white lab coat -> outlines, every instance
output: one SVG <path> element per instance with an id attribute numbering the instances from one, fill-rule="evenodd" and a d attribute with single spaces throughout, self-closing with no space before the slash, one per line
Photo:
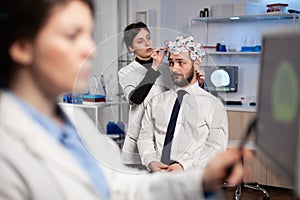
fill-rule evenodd
<path id="1" fill-rule="evenodd" d="M 143 103 L 139 104 L 131 104 L 130 107 L 128 121 L 128 128 L 126 132 L 126 136 L 122 151 L 122 156 L 124 164 L 141 164 L 140 156 L 139 155 L 136 142 L 138 138 L 141 125 L 141 121 L 143 117 L 145 108 L 149 100 L 154 96 L 158 94 L 171 88 L 173 84 L 171 78 L 168 66 L 161 64 L 159 67 L 159 71 L 161 74 L 157 79 Z M 145 67 L 136 61 L 134 61 L 122 69 L 118 72 L 119 82 L 123 90 L 126 99 L 128 100 L 130 92 L 136 88 L 144 78 L 147 71 Z"/>
<path id="2" fill-rule="evenodd" d="M 88 177 L 76 161 L 63 146 L 62 146 L 42 127 L 26 114 L 20 106 L 10 95 L 0 90 L 0 199 L 5 200 L 9 199 L 18 200 L 30 199 L 31 200 L 80 200 L 84 199 L 88 200 L 99 199 Z M 189 199 L 194 200 L 203 199 L 202 191 L 201 170 L 196 170 L 185 173 L 165 173 L 149 174 L 145 172 L 134 170 L 123 165 L 121 159 L 120 151 L 117 145 L 110 139 L 106 136 L 100 133 L 91 119 L 79 108 L 72 107 L 68 114 L 75 125 L 84 144 L 92 155 L 98 160 L 100 166 L 104 173 L 109 184 L 111 196 L 111 200 L 139 200 L 172 199 L 176 200 Z"/>
<path id="3" fill-rule="evenodd" d="M 226 149 L 228 142 L 228 123 L 226 111 L 222 103 L 215 97 L 198 86 L 198 82 L 185 89 L 188 93 L 184 96 L 178 116 L 172 144 L 170 159 L 178 162 L 186 169 L 196 167 L 204 168 L 208 162 L 218 154 Z M 160 161 L 166 133 L 173 106 L 177 96 L 176 91 L 181 88 L 175 87 L 170 90 L 153 97 L 149 102 L 142 123 L 142 127 L 140 132 L 140 136 L 138 140 L 138 148 L 144 165 L 148 166 L 151 161 Z"/>

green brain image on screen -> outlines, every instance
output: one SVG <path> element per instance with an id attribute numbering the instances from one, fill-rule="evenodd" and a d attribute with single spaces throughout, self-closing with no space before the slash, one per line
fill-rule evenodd
<path id="1" fill-rule="evenodd" d="M 287 61 L 282 61 L 279 66 L 275 75 L 274 82 L 272 90 L 272 110 L 274 119 L 281 122 L 285 123 L 289 123 L 295 118 L 298 111 L 299 93 L 299 82 L 294 69 L 292 65 Z"/>

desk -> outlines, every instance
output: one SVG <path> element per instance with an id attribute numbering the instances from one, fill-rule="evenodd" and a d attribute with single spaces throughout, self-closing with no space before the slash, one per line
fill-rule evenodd
<path id="1" fill-rule="evenodd" d="M 101 102 L 89 103 L 91 102 L 80 104 L 63 103 L 59 103 L 59 105 L 66 107 L 78 107 L 84 109 L 89 109 L 93 111 L 94 113 L 94 120 L 96 127 L 100 128 L 99 121 L 99 110 L 106 107 L 119 106 L 123 105 L 127 105 L 129 103 L 126 101 L 119 101 L 117 102 Z M 125 119 L 123 118 L 124 114 L 123 109 L 119 109 L 119 112 L 118 121 L 122 121 Z M 102 133 L 104 134 L 103 130 Z"/>

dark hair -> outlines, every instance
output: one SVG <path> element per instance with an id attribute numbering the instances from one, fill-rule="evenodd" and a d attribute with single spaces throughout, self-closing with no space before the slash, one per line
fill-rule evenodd
<path id="1" fill-rule="evenodd" d="M 131 46 L 135 37 L 139 33 L 142 28 L 146 30 L 149 34 L 150 32 L 150 31 L 146 24 L 142 22 L 136 22 L 138 23 L 133 23 L 127 26 L 124 30 L 124 42 L 127 48 L 129 49 L 129 46 Z"/>
<path id="2" fill-rule="evenodd" d="M 0 88 L 4 87 L 8 87 L 9 82 L 13 73 L 16 63 L 12 60 L 8 52 L 10 47 L 15 41 L 24 39 L 33 40 L 36 36 L 41 28 L 47 21 L 53 9 L 60 5 L 64 5 L 72 0 L 1 0 L 0 5 L 0 28 L 1 26 L 0 36 Z M 94 15 L 94 9 L 93 0 L 80 0 L 88 5 Z"/>

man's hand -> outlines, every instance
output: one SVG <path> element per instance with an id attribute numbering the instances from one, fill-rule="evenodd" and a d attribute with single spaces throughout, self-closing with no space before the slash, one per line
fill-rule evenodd
<path id="1" fill-rule="evenodd" d="M 219 188 L 226 181 L 230 184 L 236 185 L 240 183 L 243 179 L 244 170 L 241 162 L 242 153 L 237 149 L 231 149 L 220 154 L 214 159 L 209 163 L 203 174 L 202 180 L 203 182 L 203 188 L 205 192 L 210 192 L 215 190 Z"/>
<path id="2" fill-rule="evenodd" d="M 183 169 L 182 165 L 178 163 L 176 163 L 169 165 L 169 166 L 167 170 L 168 171 L 174 171 L 183 170 Z"/>
<path id="3" fill-rule="evenodd" d="M 203 87 L 203 85 L 205 81 L 205 71 L 203 70 L 199 70 L 196 72 L 197 76 L 197 77 L 200 82 L 200 87 Z"/>
<path id="4" fill-rule="evenodd" d="M 153 59 L 153 66 L 152 64 L 153 69 L 157 71 L 159 66 L 161 63 L 163 59 L 166 54 L 167 53 L 166 48 L 162 47 L 157 47 L 159 48 L 156 48 L 151 56 Z"/>
<path id="5" fill-rule="evenodd" d="M 150 171 L 154 172 L 161 171 L 165 171 L 167 170 L 169 166 L 164 164 L 160 162 L 154 161 L 153 161 L 149 163 L 148 167 L 150 170 Z"/>

